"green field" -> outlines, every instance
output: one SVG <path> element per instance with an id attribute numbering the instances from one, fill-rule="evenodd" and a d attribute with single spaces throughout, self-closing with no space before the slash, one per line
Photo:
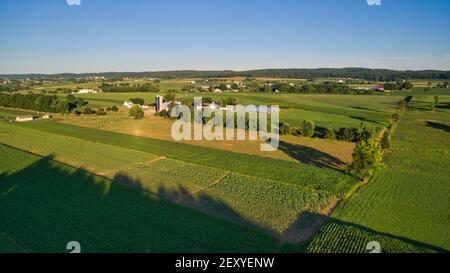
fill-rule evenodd
<path id="1" fill-rule="evenodd" d="M 16 109 L 12 109 L 2 108 L 0 106 L 0 119 L 9 120 L 13 120 L 19 115 L 29 115 L 38 116 L 38 113 L 33 111 L 20 110 Z"/>
<path id="2" fill-rule="evenodd" d="M 373 179 L 354 193 L 362 183 L 340 170 L 305 162 L 301 163 L 215 149 L 61 123 L 62 116 L 52 120 L 37 120 L 26 123 L 11 123 L 7 121 L 27 111 L 0 108 L 0 114 L 5 120 L 0 120 L 0 175 L 0 252 L 66 252 L 65 245 L 72 240 L 81 241 L 85 252 L 276 252 L 368 252 L 366 246 L 369 241 L 379 241 L 384 252 L 441 252 L 450 250 L 450 234 L 444 230 L 449 226 L 448 185 L 449 140 L 448 131 L 450 122 L 449 109 L 440 108 L 430 111 L 433 96 L 414 97 L 401 121 L 393 138 L 393 148 L 385 159 L 388 167 L 375 172 Z M 213 98 L 238 97 L 243 104 L 277 104 L 282 107 L 281 121 L 295 125 L 306 119 L 314 120 L 316 125 L 338 129 L 343 126 L 357 127 L 361 123 L 373 125 L 380 130 L 386 126 L 401 97 L 392 96 L 245 94 L 211 94 Z M 118 104 L 130 97 L 142 97 L 152 101 L 155 94 L 103 94 L 83 95 L 87 100 L 100 106 Z M 442 106 L 450 101 L 450 97 L 441 96 Z M 113 238 L 128 238 L 119 242 Z M 32 206 L 35 212 L 27 211 Z"/>
<path id="3" fill-rule="evenodd" d="M 277 250 L 277 242 L 275 238 L 257 231 L 230 223 L 163 200 L 157 195 L 141 192 L 121 186 L 108 180 L 57 162 L 48 157 L 41 157 L 0 145 L 1 156 L 0 191 L 0 218 L 1 250 L 16 252 L 22 250 L 29 252 L 68 252 L 66 248 L 67 242 L 76 240 L 81 243 L 83 252 L 234 252 L 272 252 Z"/>
<path id="4" fill-rule="evenodd" d="M 356 180 L 338 171 L 327 168 L 320 168 L 310 165 L 284 161 L 243 154 L 172 142 L 105 131 L 90 128 L 68 125 L 52 121 L 42 121 L 44 120 L 31 123 L 10 125 L 4 123 L 2 127 L 9 126 L 11 133 L 14 131 L 15 126 L 19 126 L 58 135 L 74 137 L 83 140 L 131 149 L 148 153 L 159 156 L 165 156 L 169 158 L 215 168 L 240 174 L 277 181 L 294 185 L 299 185 L 318 190 L 325 190 L 340 195 L 344 195 L 356 182 Z"/>
<path id="5" fill-rule="evenodd" d="M 450 191 L 449 182 L 450 172 L 448 166 L 450 159 L 450 110 L 439 108 L 433 111 L 412 107 L 407 109 L 399 124 L 393 139 L 393 151 L 386 158 L 387 167 L 376 172 L 372 181 L 361 189 L 353 196 L 342 203 L 332 215 L 333 219 L 371 229 L 374 233 L 381 233 L 386 236 L 409 242 L 418 247 L 422 247 L 438 251 L 450 251 L 450 245 L 450 210 L 449 201 Z M 354 250 L 351 246 L 359 239 L 355 238 L 345 243 L 343 239 L 350 235 L 338 225 L 334 225 L 332 232 L 329 227 L 324 227 L 321 235 L 310 246 L 313 251 L 333 251 L 332 248 L 328 249 L 326 245 L 334 245 L 338 242 L 345 250 L 347 243 L 349 251 Z M 413 100 L 412 105 L 420 101 L 430 101 L 431 97 L 420 97 Z M 388 245 L 387 250 L 397 252 L 401 250 Z M 444 97 L 443 100 L 448 101 L 450 97 Z M 342 251 L 339 247 L 333 250 Z"/>
<path id="6" fill-rule="evenodd" d="M 290 94 L 228 93 L 224 94 L 208 93 L 186 94 L 182 93 L 178 93 L 176 97 L 181 98 L 186 97 L 192 100 L 194 96 L 205 97 L 210 97 L 217 100 L 225 99 L 228 97 L 237 97 L 242 105 L 279 105 L 282 109 L 280 116 L 280 121 L 289 123 L 292 125 L 298 126 L 303 120 L 309 119 L 314 121 L 317 126 L 334 128 L 336 130 L 344 126 L 350 126 L 357 127 L 362 123 L 369 124 L 378 128 L 386 126 L 395 106 L 397 102 L 403 98 L 402 96 L 364 95 L 312 95 Z M 153 103 L 158 93 L 100 93 L 98 94 L 88 94 L 76 95 L 90 102 L 88 106 L 93 108 L 104 107 L 115 105 L 122 105 L 123 102 L 131 98 L 143 98 L 146 103 Z M 61 98 L 67 95 L 60 94 Z M 165 95 L 165 93 L 159 93 L 159 95 Z"/>
<path id="7" fill-rule="evenodd" d="M 45 157 L 50 156 L 55 160 L 102 176 L 114 182 L 157 194 L 161 197 L 219 218 L 264 231 L 281 238 L 299 216 L 307 212 L 316 213 L 326 209 L 355 185 L 357 181 L 349 176 L 334 170 L 318 168 L 314 166 L 241 154 L 126 135 L 86 128 L 66 125 L 52 121 L 36 121 L 32 123 L 20 124 L 0 123 L 0 142 L 16 148 L 26 150 Z M 105 187 L 105 194 L 111 190 Z M 303 230 L 297 230 L 300 235 Z"/>

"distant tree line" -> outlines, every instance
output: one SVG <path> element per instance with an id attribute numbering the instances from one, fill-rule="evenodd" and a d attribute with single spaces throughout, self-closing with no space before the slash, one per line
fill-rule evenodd
<path id="1" fill-rule="evenodd" d="M 82 98 L 77 98 L 73 95 L 69 95 L 66 99 L 61 99 L 54 95 L 50 96 L 41 94 L 0 94 L 0 106 L 38 111 L 40 112 L 59 113 L 68 114 L 78 108 L 87 104 Z"/>
<path id="2" fill-rule="evenodd" d="M 173 71 L 151 72 L 121 72 L 99 73 L 69 74 L 62 74 L 46 75 L 38 74 L 6 75 L 0 75 L 0 78 L 14 79 L 17 78 L 37 78 L 41 79 L 62 78 L 70 79 L 84 77 L 101 77 L 112 78 L 135 77 L 143 77 L 169 79 L 180 78 L 223 78 L 240 76 L 243 77 L 265 77 L 288 78 L 343 78 L 364 79 L 372 81 L 395 82 L 400 80 L 417 79 L 428 79 L 432 80 L 439 79 L 445 80 L 450 79 L 450 71 L 429 70 L 415 71 L 402 71 L 383 69 L 351 68 L 323 68 L 319 69 L 268 69 L 260 70 L 238 71 L 224 70 L 226 71 L 201 71 L 189 70 Z"/>
<path id="3" fill-rule="evenodd" d="M 0 93 L 10 93 L 18 91 L 22 89 L 24 87 L 20 84 L 16 83 L 12 82 L 14 83 L 0 84 Z"/>
<path id="4" fill-rule="evenodd" d="M 307 83 L 296 85 L 285 83 L 273 83 L 270 85 L 258 85 L 255 91 L 266 92 L 275 92 L 277 91 L 281 93 L 315 93 L 338 94 L 350 94 L 358 92 L 345 84 L 330 82 L 321 82 L 323 83 L 310 84 L 312 83 Z"/>
<path id="5" fill-rule="evenodd" d="M 105 83 L 106 82 L 102 83 L 101 88 L 103 92 L 118 92 L 116 93 L 123 92 L 159 92 L 159 88 L 158 87 L 151 84 L 133 84 L 125 83 L 115 84 Z"/>

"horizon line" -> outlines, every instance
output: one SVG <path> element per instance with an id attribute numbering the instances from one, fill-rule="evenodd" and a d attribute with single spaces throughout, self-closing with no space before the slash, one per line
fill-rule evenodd
<path id="1" fill-rule="evenodd" d="M 327 67 L 305 68 L 298 67 L 286 68 L 266 68 L 246 69 L 242 70 L 222 69 L 205 69 L 207 70 L 199 69 L 186 69 L 164 70 L 153 70 L 131 71 L 111 71 L 89 72 L 58 72 L 54 73 L 38 72 L 16 73 L 0 73 L 0 76 L 32 75 L 45 75 L 49 76 L 54 75 L 60 75 L 69 74 L 73 75 L 94 74 L 124 73 L 159 73 L 182 72 L 238 72 L 260 71 L 269 70 L 310 70 L 333 69 L 341 70 L 348 69 L 356 69 L 379 70 L 384 70 L 396 72 L 412 72 L 431 71 L 446 72 L 450 72 L 450 70 L 434 69 L 402 69 L 380 68 L 354 67 L 348 66 L 350 67 Z"/>

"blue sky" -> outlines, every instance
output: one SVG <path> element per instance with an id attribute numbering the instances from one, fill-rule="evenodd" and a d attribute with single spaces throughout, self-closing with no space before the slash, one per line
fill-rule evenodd
<path id="1" fill-rule="evenodd" d="M 135 71 L 190 69 L 219 70 L 227 69 L 240 70 L 266 68 L 362 67 L 404 69 L 450 69 L 450 0 L 381 0 L 381 6 L 369 6 L 366 0 L 154 0 L 81 0 L 81 6 L 69 6 L 65 0 L 0 0 L 0 73 L 48 73 L 71 72 Z"/>

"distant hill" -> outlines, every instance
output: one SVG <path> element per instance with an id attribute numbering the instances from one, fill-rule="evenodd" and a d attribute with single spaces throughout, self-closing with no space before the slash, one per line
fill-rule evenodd
<path id="1" fill-rule="evenodd" d="M 101 76 L 109 78 L 134 77 L 145 77 L 169 79 L 176 78 L 220 78 L 240 76 L 247 77 L 265 77 L 288 78 L 356 78 L 374 81 L 393 81 L 405 79 L 439 79 L 446 80 L 450 79 L 450 71 L 429 70 L 415 71 L 402 71 L 383 69 L 351 68 L 320 68 L 318 69 L 268 69 L 241 71 L 223 70 L 225 71 L 204 71 L 190 70 L 168 71 L 146 72 L 113 72 L 91 73 L 85 73 L 77 74 L 73 73 L 51 74 L 10 74 L 0 75 L 0 78 L 7 79 L 36 78 L 46 79 L 53 78 L 72 78 Z"/>

